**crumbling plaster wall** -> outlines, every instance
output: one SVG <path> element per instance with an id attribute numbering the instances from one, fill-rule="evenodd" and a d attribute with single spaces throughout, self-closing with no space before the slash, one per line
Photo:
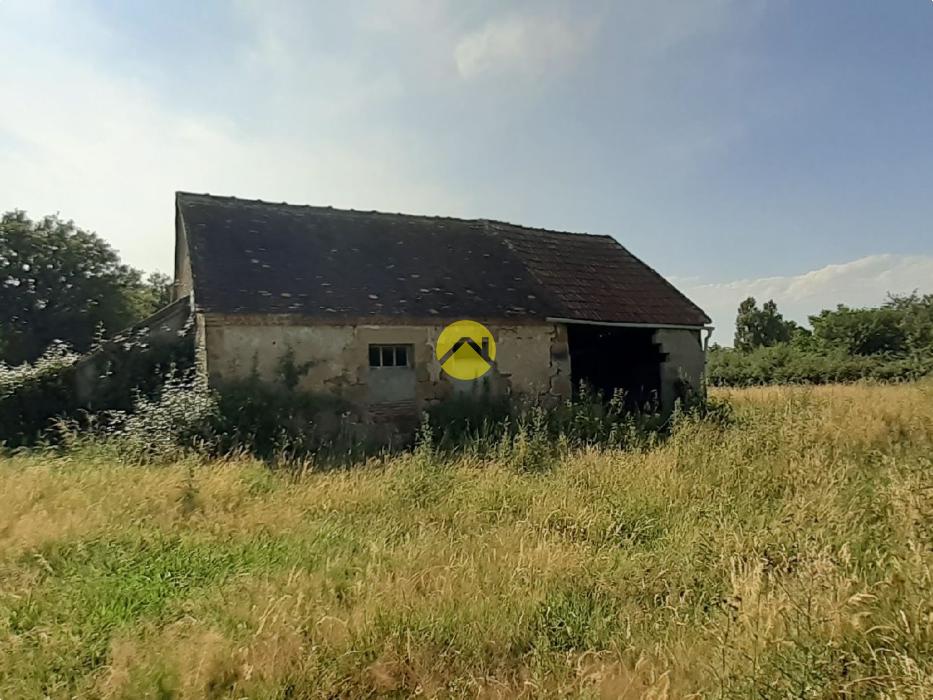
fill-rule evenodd
<path id="1" fill-rule="evenodd" d="M 661 405 L 664 412 L 669 413 L 673 410 L 676 399 L 683 393 L 683 389 L 687 387 L 699 396 L 703 390 L 703 377 L 705 370 L 705 355 L 699 330 L 685 329 L 658 329 L 654 335 L 654 341 L 667 356 L 661 366 Z"/>
<path id="2" fill-rule="evenodd" d="M 226 317 L 207 315 L 202 319 L 204 356 L 208 375 L 216 385 L 230 379 L 245 379 L 255 372 L 262 381 L 279 382 L 283 358 L 290 349 L 296 366 L 305 370 L 297 387 L 308 392 L 338 396 L 368 413 L 390 398 L 381 393 L 395 386 L 405 386 L 405 381 L 388 384 L 369 367 L 368 350 L 370 344 L 405 344 L 413 347 L 414 396 L 412 408 L 419 411 L 434 403 L 458 394 L 480 391 L 486 384 L 495 395 L 516 394 L 554 400 L 571 395 L 570 364 L 565 327 L 554 324 L 487 324 L 494 337 L 497 349 L 496 366 L 479 381 L 460 382 L 443 373 L 434 353 L 436 341 L 444 326 L 364 325 L 309 325 L 274 317 Z"/>

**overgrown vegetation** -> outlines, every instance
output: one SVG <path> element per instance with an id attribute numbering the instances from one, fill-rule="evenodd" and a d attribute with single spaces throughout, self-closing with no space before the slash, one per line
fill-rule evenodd
<path id="1" fill-rule="evenodd" d="M 210 388 L 205 378 L 194 370 L 194 350 L 187 325 L 187 342 L 157 346 L 146 332 L 131 333 L 101 347 L 89 362 L 57 344 L 35 364 L 12 368 L 0 367 L 0 443 L 12 448 L 43 443 L 66 449 L 80 442 L 105 443 L 116 453 L 136 462 L 171 459 L 192 451 L 216 456 L 239 452 L 280 463 L 314 459 L 344 464 L 387 447 L 397 448 L 412 445 L 412 435 L 401 431 L 383 435 L 363 421 L 352 405 L 336 397 L 309 393 L 299 388 L 299 381 L 311 365 L 296 365 L 293 352 L 286 350 L 273 378 L 262 381 L 256 371 L 242 380 L 229 380 L 217 388 Z M 530 461 L 550 459 L 558 451 L 585 447 L 638 447 L 653 443 L 668 432 L 683 411 L 723 418 L 722 407 L 698 397 L 679 403 L 676 416 L 663 416 L 649 406 L 644 411 L 631 411 L 622 393 L 606 398 L 582 386 L 572 400 L 544 406 L 507 396 L 463 395 L 430 407 L 419 435 L 436 449 L 447 452 L 467 451 L 478 456 L 498 455 L 518 444 L 527 447 Z M 79 373 L 83 371 L 93 379 L 93 402 L 79 395 Z"/>
<path id="2" fill-rule="evenodd" d="M 0 460 L 0 697 L 359 697 L 385 693 L 393 696 L 822 698 L 829 697 L 933 697 L 933 602 L 933 383 L 908 384 L 721 390 L 713 397 L 734 412 L 729 421 L 682 414 L 664 442 L 628 444 L 625 450 L 556 444 L 545 426 L 554 416 L 533 412 L 495 452 L 444 449 L 440 436 L 423 437 L 414 451 L 369 459 L 346 470 L 275 471 L 245 456 L 211 459 L 193 454 L 157 465 L 129 464 L 98 443 L 79 442 L 69 450 L 32 451 Z"/>
<path id="3" fill-rule="evenodd" d="M 363 457 L 413 446 L 447 456 L 467 453 L 479 458 L 501 458 L 511 463 L 525 464 L 528 471 L 539 470 L 569 450 L 588 448 L 640 449 L 658 443 L 680 420 L 699 417 L 722 421 L 731 420 L 729 406 L 714 400 L 681 405 L 673 416 L 627 410 L 621 392 L 608 401 L 584 388 L 575 398 L 549 408 L 532 402 L 515 402 L 505 398 L 460 398 L 436 405 L 426 413 L 416 435 L 396 435 L 394 442 L 380 439 L 349 404 L 333 397 L 313 394 L 254 377 L 225 383 L 219 390 L 212 390 L 201 376 L 191 372 L 173 372 L 152 397 L 139 392 L 131 410 L 83 413 L 78 420 L 58 420 L 44 434 L 47 444 L 65 451 L 84 444 L 105 445 L 117 456 L 135 462 L 163 462 L 191 454 L 219 456 L 245 453 L 277 465 L 302 466 L 313 460 L 320 465 L 347 465 Z"/>
<path id="4" fill-rule="evenodd" d="M 760 310 L 752 297 L 739 305 L 733 349 L 713 346 L 708 357 L 708 382 L 715 386 L 743 386 L 794 383 L 818 384 L 861 380 L 898 381 L 915 379 L 933 372 L 933 295 L 915 295 L 893 296 L 882 306 L 874 308 L 852 309 L 842 305 L 809 318 L 812 331 L 782 317 L 773 301 L 766 302 Z"/>
<path id="5" fill-rule="evenodd" d="M 55 343 L 34 363 L 26 363 L 13 367 L 0 363 L 0 444 L 9 447 L 29 446 L 44 440 L 56 440 L 58 427 L 64 421 L 83 430 L 101 429 L 128 414 L 162 401 L 176 400 L 177 391 L 197 388 L 188 379 L 194 360 L 193 324 L 181 318 L 178 331 L 134 327 L 96 346 L 90 354 L 79 356 L 63 343 Z"/>

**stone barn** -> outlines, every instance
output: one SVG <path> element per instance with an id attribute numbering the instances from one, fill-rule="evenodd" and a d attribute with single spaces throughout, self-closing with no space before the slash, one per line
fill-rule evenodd
<path id="1" fill-rule="evenodd" d="M 701 391 L 709 317 L 678 290 L 611 237 L 537 229 L 501 222 L 372 212 L 274 203 L 180 192 L 176 196 L 175 296 L 191 297 L 199 362 L 214 386 L 252 376 L 268 382 L 282 382 L 283 361 L 289 363 L 297 389 L 338 398 L 353 406 L 364 422 L 396 421 L 420 415 L 421 410 L 458 394 L 478 392 L 552 400 L 567 398 L 582 381 L 608 394 L 621 388 L 632 403 L 656 401 L 667 411 L 684 390 Z M 456 379 L 445 372 L 435 350 L 440 333 L 449 323 L 466 319 L 483 324 L 493 335 L 497 355 L 485 376 L 469 381 Z"/>

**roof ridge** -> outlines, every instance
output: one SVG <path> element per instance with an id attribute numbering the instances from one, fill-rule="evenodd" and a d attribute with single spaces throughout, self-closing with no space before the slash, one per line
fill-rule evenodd
<path id="1" fill-rule="evenodd" d="M 482 219 L 467 219 L 446 216 L 419 214 L 410 214 L 402 212 L 388 212 L 376 210 L 347 209 L 326 205 L 296 204 L 284 201 L 278 202 L 265 200 L 224 195 L 216 195 L 208 193 L 197 193 L 181 191 L 176 191 L 176 201 L 185 198 L 197 198 L 244 205 L 258 205 L 281 208 L 296 209 L 307 209 L 324 212 L 360 215 L 372 215 L 433 220 L 444 220 L 459 221 L 467 223 L 478 223 Z"/>
<path id="2" fill-rule="evenodd" d="M 612 235 L 606 234 L 598 234 L 582 231 L 572 231 L 530 226 L 492 219 L 486 219 L 487 222 L 494 225 L 510 227 L 525 232 L 578 236 L 585 236 L 595 238 L 607 238 L 616 240 Z"/>
<path id="3" fill-rule="evenodd" d="M 242 198 L 230 195 L 219 195 L 178 190 L 175 193 L 177 202 L 185 198 L 194 198 L 246 205 L 261 205 L 282 208 L 312 210 L 325 213 L 393 217 L 431 221 L 448 221 L 469 224 L 482 224 L 485 231 L 489 232 L 490 227 L 503 226 L 526 232 L 578 236 L 584 236 L 615 239 L 609 234 L 595 234 L 583 231 L 571 231 L 528 226 L 507 221 L 483 217 L 473 218 L 399 212 L 390 212 L 378 210 L 347 209 L 326 205 L 296 204 L 283 201 L 279 202 L 250 198 Z"/>

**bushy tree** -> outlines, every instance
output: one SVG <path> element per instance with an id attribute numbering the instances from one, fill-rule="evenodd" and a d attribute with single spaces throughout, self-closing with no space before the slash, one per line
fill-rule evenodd
<path id="1" fill-rule="evenodd" d="M 815 339 L 822 348 L 841 350 L 849 354 L 863 356 L 881 354 L 902 355 L 918 355 L 933 351 L 933 295 L 921 296 L 915 292 L 911 295 L 891 296 L 881 307 L 853 309 L 840 304 L 835 310 L 824 310 L 818 315 L 810 317 Z"/>
<path id="2" fill-rule="evenodd" d="M 923 355 L 933 355 L 933 294 L 920 295 L 916 291 L 909 295 L 890 295 L 884 307 L 895 311 L 899 316 L 899 324 L 902 330 L 905 344 L 905 349 L 908 353 L 916 356 Z"/>
<path id="3" fill-rule="evenodd" d="M 810 317 L 815 339 L 822 348 L 838 349 L 850 355 L 866 356 L 882 353 L 900 353 L 906 348 L 905 330 L 901 327 L 900 318 L 901 314 L 890 308 L 875 308 L 853 309 L 839 304 L 835 310 L 824 310 L 818 315 Z"/>
<path id="4" fill-rule="evenodd" d="M 63 341 L 79 352 L 88 349 L 98 333 L 113 333 L 143 318 L 165 301 L 166 278 L 157 275 L 144 282 L 140 272 L 122 263 L 113 248 L 95 234 L 78 228 L 73 222 L 50 216 L 34 222 L 21 211 L 10 211 L 0 217 L 0 361 L 15 364 L 34 360 L 55 340 Z"/>
<path id="5" fill-rule="evenodd" d="M 765 302 L 760 310 L 757 306 L 757 302 L 753 297 L 749 297 L 739 304 L 735 328 L 734 345 L 737 350 L 746 352 L 761 347 L 768 347 L 790 341 L 794 333 L 804 331 L 797 324 L 791 321 L 786 321 L 778 310 L 776 303 L 772 300 Z"/>

